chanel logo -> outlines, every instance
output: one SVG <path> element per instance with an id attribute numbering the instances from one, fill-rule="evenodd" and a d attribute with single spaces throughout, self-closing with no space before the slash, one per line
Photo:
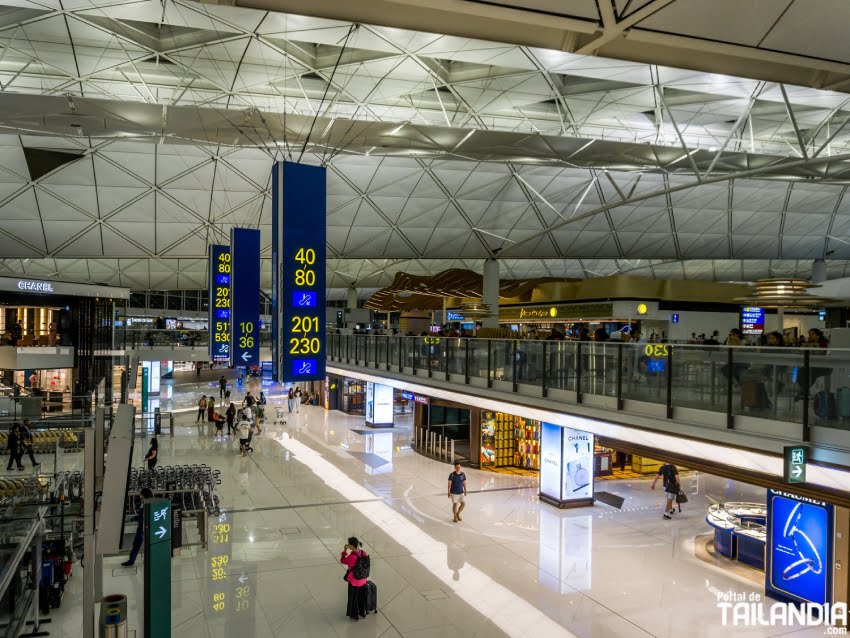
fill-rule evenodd
<path id="1" fill-rule="evenodd" d="M 783 580 L 793 580 L 807 573 L 820 574 L 823 569 L 823 562 L 812 541 L 804 531 L 800 530 L 797 526 L 802 516 L 801 508 L 803 504 L 798 502 L 790 513 L 783 530 L 783 537 L 792 541 L 799 558 L 786 567 L 782 573 Z"/>
<path id="2" fill-rule="evenodd" d="M 27 290 L 45 292 L 53 292 L 53 288 L 51 283 L 47 282 L 38 282 L 21 280 L 17 282 L 17 287 L 22 290 Z"/>

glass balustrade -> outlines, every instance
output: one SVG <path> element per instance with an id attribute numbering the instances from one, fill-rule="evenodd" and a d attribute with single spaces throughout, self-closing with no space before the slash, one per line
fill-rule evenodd
<path id="1" fill-rule="evenodd" d="M 630 401 L 665 406 L 668 417 L 675 418 L 675 411 L 699 410 L 725 414 L 727 427 L 734 427 L 735 419 L 749 417 L 801 424 L 805 441 L 812 426 L 850 430 L 850 350 L 826 349 L 710 346 L 681 344 L 515 340 L 425 336 L 401 336 L 329 334 L 328 339 L 328 360 L 400 373 L 578 403 L 592 403 L 630 410 Z M 606 397 L 607 404 L 591 397 Z"/>

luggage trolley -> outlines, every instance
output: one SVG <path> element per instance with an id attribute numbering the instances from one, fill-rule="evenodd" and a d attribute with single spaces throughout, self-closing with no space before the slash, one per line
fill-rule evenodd
<path id="1" fill-rule="evenodd" d="M 285 417 L 285 413 L 283 407 L 278 406 L 280 407 L 276 407 L 276 414 L 275 419 L 273 425 L 286 425 L 287 421 Z"/>

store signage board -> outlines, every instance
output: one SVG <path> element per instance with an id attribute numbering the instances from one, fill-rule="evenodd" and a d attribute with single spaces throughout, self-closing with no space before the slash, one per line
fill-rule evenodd
<path id="1" fill-rule="evenodd" d="M 129 299 L 130 293 L 130 288 L 120 288 L 100 285 L 82 284 L 58 281 L 44 281 L 25 279 L 14 277 L 0 277 L 0 291 L 34 294 L 51 294 L 63 296 L 92 297 L 98 297 L 116 299 Z"/>
<path id="2" fill-rule="evenodd" d="M 788 602 L 825 604 L 832 602 L 832 571 L 833 565 L 834 511 L 832 505 L 790 493 L 769 489 L 767 497 L 766 591 L 768 595 Z"/>
<path id="3" fill-rule="evenodd" d="M 465 319 L 464 315 L 458 312 L 447 311 L 447 321 L 458 322 L 463 322 Z"/>
<path id="4" fill-rule="evenodd" d="M 259 365 L 260 247 L 260 233 L 259 229 L 231 228 L 231 262 L 230 297 L 231 301 L 230 332 L 232 343 L 230 350 L 230 365 L 236 367 L 245 367 Z"/>
<path id="5" fill-rule="evenodd" d="M 427 405 L 429 404 L 429 397 L 421 395 L 415 395 L 414 399 L 416 403 Z"/>
<path id="6" fill-rule="evenodd" d="M 571 304 L 549 305 L 545 306 L 505 307 L 499 309 L 499 322 L 519 321 L 540 322 L 564 321 L 569 320 L 608 319 L 612 318 L 614 310 L 614 303 L 607 303 L 587 304 Z"/>
<path id="7" fill-rule="evenodd" d="M 230 247 L 223 245 L 210 245 L 208 252 L 209 294 L 209 311 L 208 323 L 210 331 L 209 348 L 209 354 L 212 360 L 229 360 L 231 343 L 230 338 L 230 292 L 231 262 Z"/>
<path id="8" fill-rule="evenodd" d="M 743 307 L 740 313 L 740 324 L 743 334 L 748 335 L 761 335 L 764 333 L 765 319 L 765 312 L 764 308 L 752 307 Z"/>
<path id="9" fill-rule="evenodd" d="M 273 170 L 273 270 L 275 278 L 273 282 L 273 339 L 278 341 L 273 346 L 273 356 L 276 363 L 277 380 L 285 383 L 325 379 L 326 285 L 326 169 L 322 167 L 286 162 L 275 163 Z"/>
<path id="10" fill-rule="evenodd" d="M 172 598 L 171 594 L 172 518 L 171 502 L 167 499 L 153 499 L 144 504 L 144 638 L 171 638 L 171 620 Z"/>
<path id="11" fill-rule="evenodd" d="M 804 446 L 797 445 L 793 446 L 784 446 L 783 463 L 783 474 L 784 482 L 790 484 L 805 483 L 806 479 L 806 465 L 808 454 L 808 449 Z"/>
<path id="12" fill-rule="evenodd" d="M 51 282 L 42 282 L 26 280 L 18 280 L 17 285 L 18 289 L 30 292 L 46 292 L 53 293 L 54 289 Z"/>

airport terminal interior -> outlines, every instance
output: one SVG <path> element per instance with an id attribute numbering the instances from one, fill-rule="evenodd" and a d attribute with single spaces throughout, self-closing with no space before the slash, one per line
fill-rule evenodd
<path id="1" fill-rule="evenodd" d="M 850 5 L 836 0 L 360 0 L 0 0 L 0 578 L 0 638 L 277 638 L 528 638 L 816 637 L 847 634 L 850 591 L 850 183 Z"/>

